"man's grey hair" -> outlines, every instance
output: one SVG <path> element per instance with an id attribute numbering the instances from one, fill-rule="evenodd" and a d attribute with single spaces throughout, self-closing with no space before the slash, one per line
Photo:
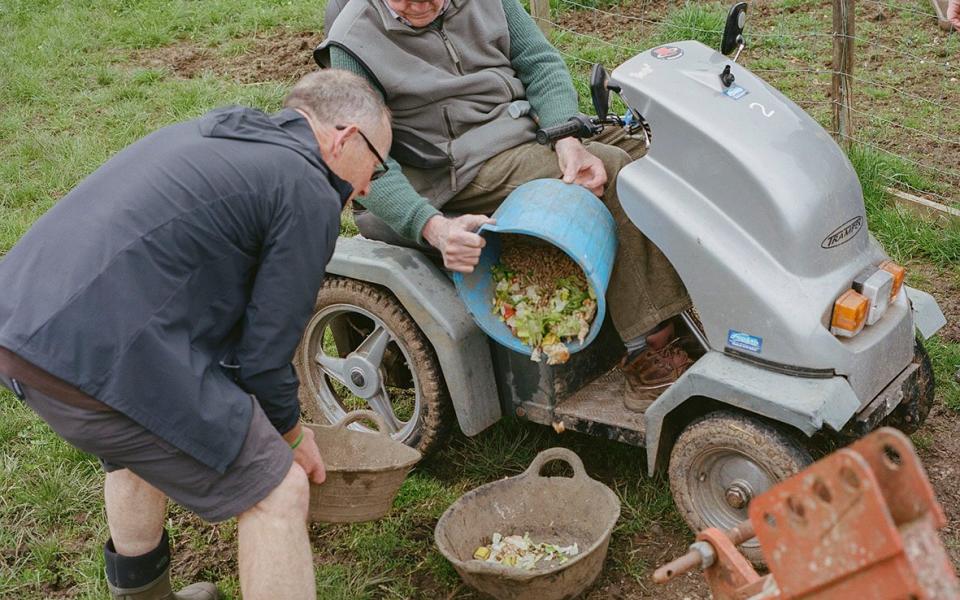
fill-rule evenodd
<path id="1" fill-rule="evenodd" d="M 301 78 L 290 91 L 284 102 L 284 107 L 301 109 L 310 114 L 319 122 L 331 125 L 345 125 L 351 123 L 356 123 L 367 128 L 381 128 L 385 120 L 389 123 L 390 113 L 379 93 L 372 88 L 365 79 L 347 71 L 335 69 L 324 69 L 309 74 Z"/>

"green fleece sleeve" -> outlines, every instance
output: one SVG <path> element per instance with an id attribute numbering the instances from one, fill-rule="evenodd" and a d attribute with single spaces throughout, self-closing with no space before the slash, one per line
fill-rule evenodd
<path id="1" fill-rule="evenodd" d="M 511 49 L 511 63 L 526 90 L 527 98 L 533 110 L 538 114 L 540 127 L 548 127 L 562 123 L 578 113 L 578 97 L 570 75 L 560 54 L 548 41 L 529 14 L 525 11 L 518 0 L 502 0 L 510 35 Z"/>
<path id="2" fill-rule="evenodd" d="M 373 183 L 369 195 L 358 200 L 360 204 L 389 225 L 400 235 L 408 239 L 423 243 L 421 233 L 426 222 L 440 212 L 415 190 L 403 173 L 400 165 L 393 159 L 388 157 L 387 162 L 389 169 L 387 174 Z M 372 77 L 358 61 L 340 48 L 333 46 L 330 50 L 331 67 L 352 72 L 366 79 L 374 89 L 378 89 Z"/>

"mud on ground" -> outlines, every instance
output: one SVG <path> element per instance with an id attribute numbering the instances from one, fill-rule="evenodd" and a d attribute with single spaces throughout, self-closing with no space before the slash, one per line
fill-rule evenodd
<path id="1" fill-rule="evenodd" d="M 188 39 L 169 46 L 138 51 L 133 54 L 132 62 L 139 67 L 169 70 L 176 77 L 189 79 L 201 76 L 206 72 L 241 83 L 255 83 L 271 81 L 292 82 L 318 68 L 312 57 L 313 50 L 323 39 L 322 32 L 292 31 L 283 28 L 257 34 L 251 38 L 238 39 L 215 47 L 204 47 Z"/>
<path id="2" fill-rule="evenodd" d="M 933 409 L 924 427 L 913 437 L 918 446 L 918 452 L 936 492 L 936 496 L 947 516 L 948 525 L 941 533 L 955 568 L 960 572 L 960 459 L 960 415 L 938 402 Z M 947 324 L 939 333 L 942 340 L 956 343 L 960 341 L 960 267 L 942 270 L 922 265 L 918 270 L 922 272 L 926 281 L 922 287 L 934 295 L 947 319 Z M 937 380 L 940 390 L 947 386 L 957 386 L 959 382 Z M 960 365 L 954 365 L 951 373 L 960 369 Z"/>

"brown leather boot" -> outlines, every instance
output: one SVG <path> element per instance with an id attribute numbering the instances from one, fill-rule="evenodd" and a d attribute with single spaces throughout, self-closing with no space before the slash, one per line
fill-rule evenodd
<path id="1" fill-rule="evenodd" d="M 160 577 L 144 586 L 137 588 L 118 588 L 107 582 L 113 600 L 218 600 L 220 595 L 214 583 L 204 582 L 192 584 L 175 593 L 172 590 L 168 568 Z"/>
<path id="2" fill-rule="evenodd" d="M 693 364 L 693 360 L 681 346 L 681 341 L 678 337 L 659 350 L 647 349 L 631 360 L 626 357 L 620 366 L 626 380 L 624 404 L 627 409 L 637 412 L 643 412 Z"/>

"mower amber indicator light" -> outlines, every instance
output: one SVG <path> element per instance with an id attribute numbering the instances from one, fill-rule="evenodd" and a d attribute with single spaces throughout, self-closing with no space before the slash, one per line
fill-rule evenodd
<path id="1" fill-rule="evenodd" d="M 852 337 L 863 329 L 869 312 L 870 302 L 868 298 L 851 289 L 845 292 L 835 301 L 831 323 L 831 333 L 837 336 Z"/>
<path id="2" fill-rule="evenodd" d="M 879 268 L 890 273 L 893 277 L 893 284 L 890 298 L 893 299 L 898 295 L 904 281 L 906 271 L 904 267 L 891 260 L 887 260 L 880 264 Z"/>

